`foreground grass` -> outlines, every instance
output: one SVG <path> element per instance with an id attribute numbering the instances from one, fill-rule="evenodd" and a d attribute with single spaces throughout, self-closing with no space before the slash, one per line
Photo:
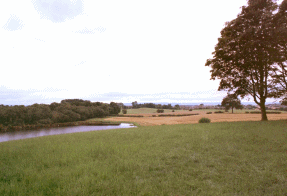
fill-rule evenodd
<path id="1" fill-rule="evenodd" d="M 178 125 L 146 127 L 78 133 L 42 137 L 30 139 L 0 143 L 0 195 L 285 195 L 287 191 L 287 174 L 286 170 L 287 162 L 287 121 L 270 121 L 268 122 L 252 122 L 220 123 L 185 125 Z"/>

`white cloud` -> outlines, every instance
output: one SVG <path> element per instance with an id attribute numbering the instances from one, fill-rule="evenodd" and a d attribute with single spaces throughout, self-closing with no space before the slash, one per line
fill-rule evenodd
<path id="1" fill-rule="evenodd" d="M 7 22 L 3 27 L 5 30 L 12 31 L 20 30 L 22 29 L 24 25 L 22 21 L 23 20 L 20 20 L 17 16 L 13 15 L 11 15 Z"/>
<path id="2" fill-rule="evenodd" d="M 63 0 L 41 0 L 21 1 L 0 1 L 0 27 L 4 26 L 12 15 L 16 16 L 25 26 L 19 31 L 8 31 L 1 27 L 0 32 L 1 71 L 0 84 L 13 89 L 29 91 L 29 89 L 38 89 L 37 93 L 30 93 L 31 99 L 56 100 L 61 98 L 86 97 L 90 99 L 98 98 L 102 101 L 112 99 L 126 101 L 141 99 L 142 95 L 147 95 L 144 100 L 155 102 L 160 100 L 197 101 L 211 100 L 213 95 L 217 101 L 218 96 L 213 93 L 218 87 L 218 81 L 210 81 L 209 68 L 204 66 L 206 60 L 210 57 L 225 22 L 234 19 L 240 10 L 240 6 L 246 4 L 246 0 L 230 1 L 224 0 L 214 1 L 210 0 L 206 1 L 139 1 L 125 0 L 121 1 Z M 109 92 L 127 93 L 123 96 L 105 97 Z M 63 90 L 52 92 L 42 92 L 48 88 Z M 193 94 L 201 91 L 207 91 L 205 93 Z M 187 96 L 184 92 L 192 93 Z"/>
<path id="3" fill-rule="evenodd" d="M 82 0 L 73 0 L 75 1 L 67 0 L 32 0 L 33 4 L 38 13 L 41 15 L 41 18 L 47 19 L 55 23 L 64 22 L 68 19 L 72 19 L 83 12 L 83 4 Z"/>

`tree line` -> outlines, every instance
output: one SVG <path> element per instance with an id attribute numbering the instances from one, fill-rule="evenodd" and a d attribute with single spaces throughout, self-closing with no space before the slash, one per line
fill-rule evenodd
<path id="1" fill-rule="evenodd" d="M 56 102 L 49 104 L 34 104 L 29 106 L 19 105 L 14 106 L 0 105 L 0 125 L 7 126 L 17 126 L 37 124 L 46 124 L 61 123 L 79 121 L 83 121 L 92 118 L 99 118 L 111 115 L 117 115 L 121 111 L 121 107 L 117 103 L 111 102 L 110 104 L 99 102 L 93 102 L 85 100 L 79 99 L 66 99 L 57 104 Z"/>
<path id="2" fill-rule="evenodd" d="M 139 103 L 136 101 L 134 102 L 132 102 L 132 107 L 133 109 L 140 108 L 149 108 L 164 109 L 180 109 L 180 106 L 178 104 L 173 107 L 171 104 L 164 105 L 160 104 L 148 103 L 142 103 L 144 104 Z"/>

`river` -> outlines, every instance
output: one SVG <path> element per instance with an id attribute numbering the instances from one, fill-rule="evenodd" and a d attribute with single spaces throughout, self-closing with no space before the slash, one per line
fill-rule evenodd
<path id="1" fill-rule="evenodd" d="M 54 135 L 70 133 L 81 132 L 94 131 L 110 129 L 129 128 L 137 127 L 136 126 L 126 123 L 122 123 L 119 125 L 97 126 L 82 126 L 62 127 L 46 128 L 34 130 L 17 131 L 0 133 L 0 142 L 3 142 L 13 140 L 17 140 L 29 138 L 45 136 L 50 135 Z"/>

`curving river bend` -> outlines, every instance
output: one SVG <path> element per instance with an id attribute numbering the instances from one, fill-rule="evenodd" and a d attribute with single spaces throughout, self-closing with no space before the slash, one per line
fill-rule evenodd
<path id="1" fill-rule="evenodd" d="M 45 136 L 50 135 L 54 135 L 70 133 L 81 132 L 94 131 L 112 129 L 126 128 L 130 128 L 137 127 L 133 125 L 126 123 L 121 123 L 120 125 L 116 125 L 98 126 L 82 126 L 62 127 L 50 128 L 46 128 L 35 130 L 18 131 L 10 132 L 0 133 L 0 142 L 10 141 L 11 140 L 17 140 L 29 138 Z"/>

